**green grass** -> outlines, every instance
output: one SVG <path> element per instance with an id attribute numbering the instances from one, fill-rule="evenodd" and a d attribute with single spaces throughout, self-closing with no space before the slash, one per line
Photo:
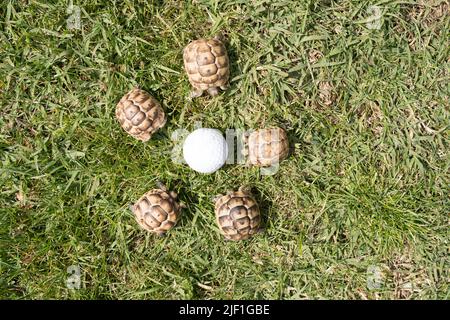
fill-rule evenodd
<path id="1" fill-rule="evenodd" d="M 367 28 L 369 1 L 146 1 L 74 1 L 81 8 L 82 30 L 70 30 L 66 28 L 67 1 L 1 1 L 0 52 L 0 297 L 10 299 L 50 298 L 177 299 L 282 299 L 325 298 L 338 299 L 449 298 L 449 107 L 449 18 L 447 1 L 378 1 L 382 11 L 381 29 Z M 202 175 L 171 161 L 172 133 L 181 128 L 192 130 L 197 120 L 205 127 L 246 129 L 277 125 L 286 128 L 295 150 L 274 176 L 262 176 L 258 169 L 229 164 L 213 175 Z M 191 102 L 185 99 L 191 89 L 182 64 L 182 48 L 193 39 L 211 36 L 223 31 L 231 61 L 231 88 L 214 99 L 206 96 Z M 251 185 L 262 208 L 266 232 L 244 242 L 224 242 L 215 225 L 211 197 L 244 184 Z M 127 207 L 160 180 L 165 182 L 188 205 L 178 226 L 162 239 L 140 230 Z M 168 115 L 167 125 L 147 143 L 142 143 L 125 134 L 114 117 L 115 106 L 122 95 L 137 85 L 159 98 Z M 66 288 L 67 268 L 73 264 L 81 267 L 81 289 L 73 290 Z M 382 269 L 384 282 L 377 290 L 367 288 L 367 271 L 372 265 Z"/>

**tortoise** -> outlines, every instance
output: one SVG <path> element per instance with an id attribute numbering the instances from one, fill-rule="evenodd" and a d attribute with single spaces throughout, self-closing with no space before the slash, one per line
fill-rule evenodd
<path id="1" fill-rule="evenodd" d="M 230 191 L 225 195 L 220 195 L 215 198 L 215 213 L 216 219 L 220 232 L 225 238 L 227 240 L 232 240 L 234 241 L 248 239 L 253 235 L 261 231 L 260 227 L 261 221 L 259 206 L 249 190 L 244 187 L 240 187 L 238 191 Z"/>
<path id="2" fill-rule="evenodd" d="M 131 208 L 139 225 L 146 230 L 161 236 L 176 225 L 180 215 L 181 208 L 185 207 L 184 204 L 177 203 L 177 193 L 173 191 L 168 191 L 165 185 L 159 183 L 157 189 L 153 189 L 145 193 Z"/>
<path id="3" fill-rule="evenodd" d="M 212 39 L 201 39 L 195 40 L 190 43 L 184 48 L 183 53 L 184 66 L 189 78 L 190 83 L 194 88 L 190 95 L 191 98 L 200 97 L 205 90 L 212 96 L 216 96 L 219 92 L 218 88 L 226 90 L 228 86 L 229 74 L 229 60 L 226 48 L 220 38 L 220 36 L 217 36 Z"/>
<path id="4" fill-rule="evenodd" d="M 244 144 L 243 155 L 247 157 L 247 163 L 250 164 L 262 167 L 270 166 L 278 163 L 287 157 L 289 153 L 289 144 L 287 135 L 285 130 L 278 127 L 261 129 L 251 132 L 250 134 L 244 135 Z"/>
<path id="5" fill-rule="evenodd" d="M 116 116 L 122 127 L 126 132 L 135 138 L 144 142 L 148 141 L 154 133 L 165 125 L 166 121 L 166 116 L 159 102 L 147 92 L 138 88 L 134 88 L 122 97 L 116 108 Z"/>

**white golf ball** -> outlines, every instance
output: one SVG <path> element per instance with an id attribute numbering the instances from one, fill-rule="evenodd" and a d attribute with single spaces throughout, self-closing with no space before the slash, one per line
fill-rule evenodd
<path id="1" fill-rule="evenodd" d="M 201 173 L 213 173 L 223 166 L 228 156 L 228 147 L 225 139 L 220 131 L 216 129 L 204 128 L 200 128 L 189 134 L 186 138 L 183 145 L 183 156 L 188 165 L 194 170 Z"/>

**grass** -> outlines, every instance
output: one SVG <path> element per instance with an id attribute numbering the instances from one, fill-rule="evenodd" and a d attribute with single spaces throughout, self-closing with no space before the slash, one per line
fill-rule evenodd
<path id="1" fill-rule="evenodd" d="M 379 28 L 370 28 L 370 1 L 156 1 L 74 1 L 81 9 L 81 30 L 69 30 L 66 25 L 68 1 L 2 1 L 0 29 L 0 298 L 13 299 L 67 298 L 72 299 L 325 299 L 449 299 L 448 221 L 449 215 L 449 7 L 447 1 L 378 1 L 382 13 Z M 213 175 L 202 175 L 172 161 L 173 133 L 178 129 L 192 130 L 196 122 L 224 131 L 228 128 L 257 128 L 278 124 L 287 130 L 295 150 L 274 176 L 262 176 L 258 169 L 229 164 Z M 212 36 L 223 31 L 231 61 L 231 88 L 214 99 L 206 96 L 190 102 L 185 99 L 191 89 L 182 66 L 182 48 L 193 39 Z M 224 242 L 215 225 L 211 197 L 244 184 L 251 185 L 262 208 L 267 232 L 245 242 Z M 160 180 L 165 182 L 188 205 L 178 226 L 162 239 L 140 230 L 127 207 Z M 159 98 L 169 117 L 166 127 L 145 144 L 126 135 L 114 117 L 115 106 L 121 96 L 136 85 Z M 77 264 L 81 270 L 80 290 L 67 289 L 68 267 Z M 381 271 L 381 286 L 368 289 L 368 270 L 374 266 Z"/>

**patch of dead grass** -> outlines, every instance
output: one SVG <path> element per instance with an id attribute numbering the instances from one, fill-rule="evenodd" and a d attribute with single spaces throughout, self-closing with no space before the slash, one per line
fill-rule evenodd
<path id="1" fill-rule="evenodd" d="M 331 82 L 327 81 L 322 81 L 318 83 L 319 93 L 319 100 L 321 104 L 327 107 L 328 107 L 334 104 L 336 100 L 336 96 L 335 89 Z"/>
<path id="2" fill-rule="evenodd" d="M 448 1 L 436 1 L 422 0 L 417 4 L 413 5 L 408 11 L 407 15 L 409 19 L 420 22 L 420 24 L 427 28 L 433 27 L 442 18 L 450 14 L 450 7 Z"/>
<path id="3" fill-rule="evenodd" d="M 408 248 L 401 254 L 395 255 L 389 264 L 389 269 L 390 267 L 394 289 L 394 297 L 397 299 L 409 299 L 414 293 L 418 293 L 431 284 L 431 281 L 428 276 L 425 268 L 414 261 L 413 252 L 412 248 Z"/>

